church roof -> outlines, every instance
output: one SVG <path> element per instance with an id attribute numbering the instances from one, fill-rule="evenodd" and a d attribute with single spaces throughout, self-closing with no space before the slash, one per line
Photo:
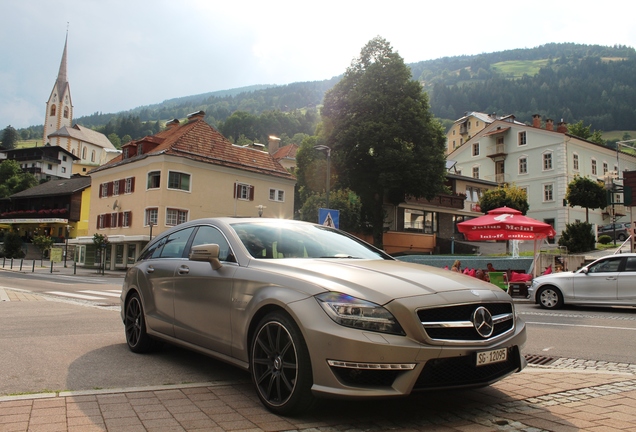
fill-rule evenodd
<path id="1" fill-rule="evenodd" d="M 77 124 L 73 125 L 75 126 L 69 127 L 65 126 L 49 135 L 48 136 L 49 138 L 54 137 L 70 137 L 86 143 L 93 144 L 106 149 L 115 149 L 114 145 L 110 142 L 106 136 L 101 133 Z"/>
<path id="2" fill-rule="evenodd" d="M 198 112 L 189 116 L 189 121 L 181 126 L 177 120 L 170 122 L 168 128 L 154 135 L 130 142 L 124 145 L 124 149 L 128 148 L 128 157 L 124 158 L 124 153 L 90 172 L 92 173 L 134 162 L 149 157 L 162 154 L 166 154 L 230 168 L 274 176 L 291 180 L 296 179 L 286 169 L 267 152 L 262 150 L 234 145 L 218 131 L 204 121 L 204 112 Z M 139 156 L 137 150 L 138 146 L 142 146 L 143 152 Z"/>

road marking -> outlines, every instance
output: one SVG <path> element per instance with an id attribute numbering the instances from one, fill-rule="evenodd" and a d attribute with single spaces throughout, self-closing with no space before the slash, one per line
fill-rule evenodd
<path id="1" fill-rule="evenodd" d="M 593 328 L 604 329 L 623 330 L 627 330 L 636 331 L 636 328 L 615 327 L 611 326 L 582 325 L 568 324 L 560 323 L 552 323 L 532 322 L 526 322 L 526 324 L 544 325 L 549 326 L 561 326 L 576 327 Z"/>
<path id="2" fill-rule="evenodd" d="M 99 297 L 69 292 L 50 291 L 45 293 L 64 297 L 78 298 L 86 300 L 102 300 L 103 298 L 104 297 Z"/>
<path id="3" fill-rule="evenodd" d="M 120 297 L 121 295 L 121 290 L 112 290 L 104 291 L 86 290 L 82 290 L 81 293 L 99 295 L 111 297 Z"/>

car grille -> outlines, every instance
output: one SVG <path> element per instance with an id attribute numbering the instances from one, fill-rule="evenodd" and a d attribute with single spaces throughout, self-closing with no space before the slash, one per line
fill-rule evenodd
<path id="1" fill-rule="evenodd" d="M 518 347 L 509 348 L 507 361 L 480 366 L 476 366 L 476 353 L 470 356 L 434 359 L 429 360 L 426 364 L 415 385 L 413 390 L 431 390 L 440 388 L 469 387 L 486 385 L 506 375 L 516 371 L 521 367 L 519 363 L 520 359 Z"/>
<path id="2" fill-rule="evenodd" d="M 453 341 L 483 341 L 499 336 L 512 330 L 514 326 L 514 316 L 512 303 L 507 302 L 500 303 L 480 303 L 457 305 L 427 309 L 421 309 L 417 311 L 418 317 L 429 337 L 434 340 Z M 493 333 L 487 337 L 482 336 L 477 330 L 473 322 L 473 315 L 480 306 L 488 310 L 493 319 Z"/>

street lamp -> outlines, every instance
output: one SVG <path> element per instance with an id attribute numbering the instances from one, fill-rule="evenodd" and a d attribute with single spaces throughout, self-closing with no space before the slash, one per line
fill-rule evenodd
<path id="1" fill-rule="evenodd" d="M 67 224 L 66 227 L 65 249 L 64 254 L 64 266 L 66 269 L 67 265 L 68 247 L 68 241 L 70 234 L 71 226 Z"/>
<path id="2" fill-rule="evenodd" d="M 149 241 L 153 240 L 152 239 L 152 234 L 153 226 L 155 225 L 151 220 L 148 225 L 149 225 L 150 229 L 149 237 Z"/>
<path id="3" fill-rule="evenodd" d="M 329 203 L 330 181 L 330 176 L 331 154 L 331 148 L 325 145 L 317 145 L 313 148 L 320 151 L 325 151 L 327 160 L 327 164 L 326 187 L 326 208 L 329 209 Z"/>

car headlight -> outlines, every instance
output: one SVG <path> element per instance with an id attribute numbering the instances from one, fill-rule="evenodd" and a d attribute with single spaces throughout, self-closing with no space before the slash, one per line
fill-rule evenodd
<path id="1" fill-rule="evenodd" d="M 334 292 L 328 292 L 316 296 L 318 302 L 332 320 L 341 325 L 364 330 L 401 335 L 405 334 L 401 327 L 393 315 L 383 307 L 377 304 L 340 293 Z"/>

